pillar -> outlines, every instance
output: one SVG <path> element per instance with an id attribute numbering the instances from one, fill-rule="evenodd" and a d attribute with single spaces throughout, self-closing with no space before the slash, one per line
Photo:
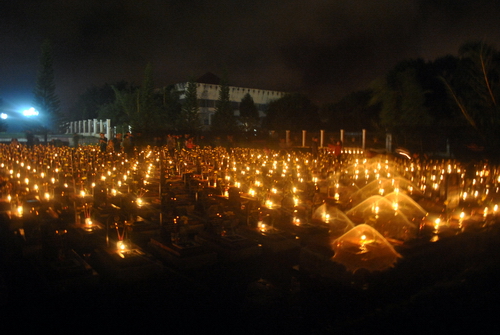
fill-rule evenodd
<path id="1" fill-rule="evenodd" d="M 305 147 L 306 145 L 306 136 L 307 132 L 306 130 L 302 130 L 302 147 Z"/>
<path id="2" fill-rule="evenodd" d="M 111 125 L 111 121 L 110 119 L 106 119 L 106 136 L 108 139 L 108 140 L 112 139 Z"/>
<path id="3" fill-rule="evenodd" d="M 392 134 L 388 133 L 386 133 L 386 150 L 388 153 L 392 152 Z"/>
<path id="4" fill-rule="evenodd" d="M 320 130 L 320 145 L 318 146 L 323 147 L 324 147 L 324 135 L 325 131 L 324 130 Z"/>
<path id="5" fill-rule="evenodd" d="M 366 138 L 366 129 L 363 129 L 362 132 L 362 149 L 365 150 Z"/>

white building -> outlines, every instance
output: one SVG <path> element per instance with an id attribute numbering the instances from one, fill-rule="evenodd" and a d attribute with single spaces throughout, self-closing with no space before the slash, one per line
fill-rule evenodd
<path id="1" fill-rule="evenodd" d="M 209 126 L 213 115 L 215 111 L 215 104 L 219 97 L 220 87 L 220 78 L 211 73 L 207 73 L 196 80 L 200 119 L 204 126 Z M 264 112 L 271 101 L 276 100 L 284 96 L 287 92 L 265 90 L 259 89 L 228 86 L 229 90 L 229 98 L 232 104 L 236 116 L 239 115 L 239 105 L 244 96 L 248 93 L 252 97 L 261 117 L 264 116 Z M 182 94 L 180 94 L 180 100 L 182 101 L 185 97 L 185 93 L 188 86 L 188 82 L 175 84 L 175 89 Z"/>

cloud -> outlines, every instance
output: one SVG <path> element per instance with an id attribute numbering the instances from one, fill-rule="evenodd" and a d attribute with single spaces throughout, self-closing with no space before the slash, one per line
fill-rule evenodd
<path id="1" fill-rule="evenodd" d="M 208 71 L 221 75 L 226 71 L 231 85 L 280 90 L 299 91 L 313 95 L 316 101 L 335 100 L 352 90 L 365 88 L 371 80 L 385 73 L 399 61 L 410 58 L 423 57 L 428 60 L 448 54 L 456 54 L 459 45 L 470 39 L 485 39 L 495 46 L 500 40 L 497 21 L 500 5 L 492 0 L 355 0 L 257 0 L 251 1 L 218 0 L 167 1 L 153 0 L 138 1 L 126 0 L 55 0 L 49 1 L 19 0 L 2 2 L 0 6 L 0 42 L 6 51 L 0 55 L 0 63 L 5 65 L 0 74 L 0 86 L 0 95 L 14 86 L 28 85 L 26 78 L 32 76 L 34 81 L 41 42 L 46 38 L 52 39 L 55 61 L 56 83 L 63 105 L 67 106 L 90 86 L 124 80 L 140 83 L 147 62 L 152 62 L 157 85 L 165 85 L 201 75 Z"/>

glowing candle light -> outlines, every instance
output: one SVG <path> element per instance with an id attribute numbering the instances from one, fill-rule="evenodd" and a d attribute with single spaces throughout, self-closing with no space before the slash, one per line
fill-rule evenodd
<path id="1" fill-rule="evenodd" d="M 125 243 L 123 242 L 125 241 L 121 241 L 121 240 L 117 242 L 117 249 L 120 250 L 126 250 L 127 247 Z"/>
<path id="2" fill-rule="evenodd" d="M 437 218 L 434 223 L 434 229 L 437 230 L 438 230 L 441 223 L 441 219 L 439 218 Z"/>
<path id="3" fill-rule="evenodd" d="M 465 213 L 463 212 L 461 212 L 459 216 L 459 222 L 458 226 L 461 230 L 462 226 L 463 220 L 465 217 Z"/>

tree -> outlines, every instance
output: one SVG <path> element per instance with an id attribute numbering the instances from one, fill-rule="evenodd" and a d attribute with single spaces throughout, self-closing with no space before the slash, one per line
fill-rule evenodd
<path id="1" fill-rule="evenodd" d="M 113 125 L 122 126 L 126 126 L 130 125 L 132 116 L 137 113 L 138 87 L 130 85 L 123 81 L 111 86 L 114 95 L 114 99 L 111 102 L 105 103 L 99 106 L 97 112 L 98 117 L 102 119 L 110 119 Z"/>
<path id="2" fill-rule="evenodd" d="M 56 89 L 54 80 L 53 61 L 51 46 L 50 42 L 47 40 L 42 43 L 40 61 L 34 92 L 34 99 L 33 103 L 35 108 L 40 114 L 42 121 L 40 125 L 44 133 L 47 133 L 48 129 L 57 130 L 63 121 L 63 118 L 60 109 L 60 101 L 56 93 Z"/>
<path id="3" fill-rule="evenodd" d="M 333 130 L 346 129 L 357 131 L 365 129 L 375 128 L 378 122 L 378 118 L 379 110 L 378 106 L 372 105 L 369 103 L 372 96 L 372 90 L 364 90 L 353 92 L 345 96 L 339 101 L 335 103 L 325 105 L 321 110 L 321 116 L 326 128 L 325 129 Z"/>
<path id="4" fill-rule="evenodd" d="M 94 86 L 87 88 L 85 92 L 79 96 L 70 113 L 72 120 L 80 120 L 93 119 L 98 117 L 100 108 L 104 105 L 110 104 L 114 102 L 116 98 L 113 86 L 118 87 L 126 87 L 127 83 L 123 81 L 114 85 L 104 84 L 102 87 Z"/>
<path id="5" fill-rule="evenodd" d="M 446 86 L 441 77 L 448 77 L 450 73 L 455 73 L 459 59 L 456 57 L 451 55 L 447 55 L 439 58 L 428 64 L 427 71 L 425 75 L 426 99 L 426 105 L 430 114 L 432 115 L 437 125 L 449 127 L 458 127 L 464 125 L 463 120 L 457 112 L 455 103 L 451 100 Z"/>
<path id="6" fill-rule="evenodd" d="M 156 104 L 155 99 L 152 64 L 149 63 L 146 67 L 144 75 L 143 83 L 139 91 L 139 96 L 138 107 L 135 113 L 132 113 L 131 124 L 133 131 L 137 132 L 141 132 L 144 134 L 151 134 L 156 131 L 158 124 L 159 106 Z"/>
<path id="7" fill-rule="evenodd" d="M 212 131 L 220 133 L 226 133 L 226 134 L 234 132 L 236 129 L 236 120 L 233 109 L 231 103 L 229 93 L 229 88 L 227 84 L 226 80 L 222 80 L 220 86 L 218 99 L 215 104 L 215 112 L 212 119 L 211 128 Z"/>
<path id="8" fill-rule="evenodd" d="M 372 83 L 371 87 L 373 91 L 371 105 L 379 105 L 381 109 L 380 114 L 380 124 L 387 130 L 391 132 L 402 130 L 406 127 L 416 127 L 427 126 L 431 124 L 433 120 L 426 107 L 426 91 L 421 82 L 420 78 L 421 70 L 425 65 L 421 59 L 414 61 L 407 61 L 399 63 L 386 77 L 377 79 Z"/>
<path id="9" fill-rule="evenodd" d="M 251 95 L 248 92 L 242 99 L 239 106 L 239 120 L 242 126 L 244 131 L 248 131 L 258 126 L 260 122 L 258 109 L 257 108 Z"/>
<path id="10" fill-rule="evenodd" d="M 292 94 L 287 94 L 281 98 L 270 103 L 266 112 L 266 115 L 263 121 L 263 126 L 271 130 L 319 130 L 321 123 L 317 106 L 313 104 L 309 98 L 302 94 L 296 93 Z"/>
<path id="11" fill-rule="evenodd" d="M 199 109 L 197 93 L 197 85 L 194 80 L 195 79 L 190 79 L 187 85 L 187 89 L 185 94 L 185 98 L 183 102 L 181 111 L 180 116 L 177 123 L 177 130 L 187 133 L 195 133 L 199 131 L 201 127 L 199 116 Z"/>
<path id="12" fill-rule="evenodd" d="M 431 144 L 435 144 L 441 140 L 424 143 L 423 139 L 429 138 L 428 134 L 433 134 L 436 132 L 430 132 L 435 120 L 429 111 L 427 98 L 429 93 L 429 88 L 426 81 L 429 65 L 421 59 L 404 61 L 399 63 L 384 77 L 377 79 L 371 84 L 372 94 L 371 104 L 380 108 L 380 113 L 379 117 L 381 130 L 395 134 L 394 141 L 397 145 L 404 146 L 411 150 L 422 151 Z"/>
<path id="13" fill-rule="evenodd" d="M 177 128 L 177 120 L 179 120 L 182 110 L 182 105 L 180 101 L 180 94 L 176 90 L 174 85 L 170 85 L 162 88 L 162 111 L 163 109 L 162 117 L 162 121 L 160 121 L 166 125 L 166 131 L 175 131 Z"/>
<path id="14" fill-rule="evenodd" d="M 500 108 L 498 104 L 500 97 L 500 53 L 493 47 L 482 42 L 469 42 L 462 45 L 459 50 L 459 58 L 454 71 L 441 76 L 441 77 L 447 88 L 450 96 L 456 107 L 468 124 L 482 140 L 483 144 L 492 153 L 498 152 L 500 148 Z"/>

